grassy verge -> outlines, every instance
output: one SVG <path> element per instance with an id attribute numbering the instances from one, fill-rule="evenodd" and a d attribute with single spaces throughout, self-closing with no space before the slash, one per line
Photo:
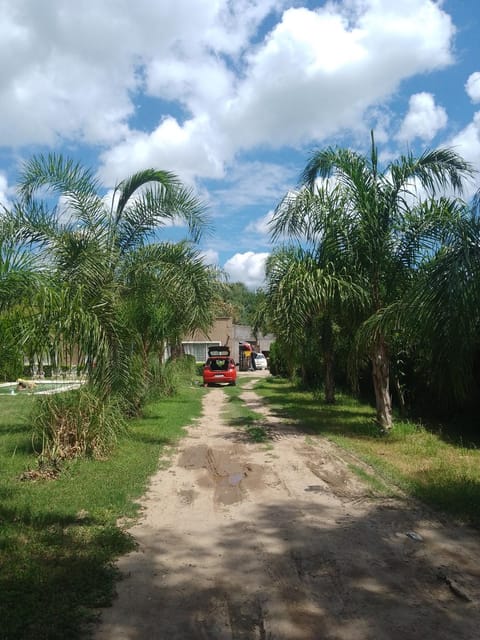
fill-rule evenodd
<path id="1" fill-rule="evenodd" d="M 270 378 L 260 381 L 255 390 L 268 399 L 278 413 L 295 422 L 311 436 L 317 435 L 327 437 L 345 449 L 353 453 L 375 468 L 380 477 L 399 486 L 408 493 L 441 510 L 480 527 L 480 450 L 475 447 L 453 442 L 421 426 L 408 422 L 397 421 L 390 435 L 383 437 L 378 436 L 374 421 L 375 414 L 373 409 L 346 396 L 339 395 L 336 405 L 326 405 L 310 393 L 298 391 L 287 381 Z"/>
<path id="2" fill-rule="evenodd" d="M 231 426 L 242 428 L 245 432 L 250 440 L 254 442 L 263 443 L 268 442 L 268 434 L 261 424 L 262 416 L 261 414 L 252 410 L 247 407 L 240 397 L 242 390 L 242 386 L 250 381 L 246 378 L 237 378 L 237 386 L 233 387 L 229 387 L 225 389 L 228 396 L 228 403 L 225 418 Z"/>
<path id="3" fill-rule="evenodd" d="M 28 467 L 35 467 L 36 462 L 31 447 L 31 431 L 28 420 L 32 398 L 2 398 L 0 418 L 0 581 L 0 639 L 5 640 L 48 640 L 80 638 L 85 631 L 84 623 L 92 618 L 94 608 L 108 604 L 112 596 L 116 577 L 113 562 L 120 555 L 133 548 L 133 541 L 116 525 L 119 518 L 134 517 L 138 508 L 136 501 L 144 491 L 149 477 L 157 469 L 159 454 L 182 435 L 184 426 L 201 413 L 202 388 L 184 389 L 176 396 L 149 405 L 143 417 L 132 422 L 129 437 L 122 440 L 112 456 L 106 461 L 80 460 L 70 463 L 56 481 L 22 482 L 19 478 Z"/>

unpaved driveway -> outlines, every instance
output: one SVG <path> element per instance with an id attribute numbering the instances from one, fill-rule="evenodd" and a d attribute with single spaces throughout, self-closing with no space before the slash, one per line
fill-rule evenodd
<path id="1" fill-rule="evenodd" d="M 118 564 L 125 577 L 118 585 L 118 596 L 112 608 L 104 610 L 95 640 L 252 640 L 474 640 L 480 637 L 480 535 L 470 530 L 440 521 L 424 508 L 403 499 L 370 498 L 367 489 L 349 472 L 346 455 L 324 439 L 310 439 L 270 414 L 254 392 L 247 388 L 241 396 L 256 411 L 261 412 L 272 439 L 269 446 L 246 441 L 244 431 L 228 425 L 222 417 L 228 398 L 221 388 L 211 388 L 205 397 L 203 418 L 191 427 L 169 467 L 154 475 L 144 501 L 143 517 L 130 531 L 138 542 L 138 550 L 122 558 Z"/>

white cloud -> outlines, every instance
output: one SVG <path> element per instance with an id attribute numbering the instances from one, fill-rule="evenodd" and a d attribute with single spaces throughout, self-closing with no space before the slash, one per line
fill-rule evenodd
<path id="1" fill-rule="evenodd" d="M 472 102 L 476 103 L 480 102 L 480 72 L 473 72 L 469 77 L 466 82 L 465 89 Z"/>
<path id="2" fill-rule="evenodd" d="M 243 161 L 245 162 L 237 162 L 227 170 L 221 188 L 212 187 L 211 191 L 212 201 L 219 210 L 228 210 L 252 205 L 269 204 L 279 199 L 298 178 L 298 168 L 293 168 L 286 164 L 279 164 L 259 161 L 253 162 Z"/>
<path id="3" fill-rule="evenodd" d="M 344 128 L 362 129 L 367 111 L 390 97 L 403 79 L 451 64 L 454 28 L 441 3 L 433 0 L 405 0 L 398 4 L 387 0 L 349 0 L 326 3 L 316 9 L 292 8 L 280 13 L 290 3 L 285 0 L 178 0 L 174 3 L 120 0 L 68 3 L 58 0 L 1 0 L 0 55 L 10 63 L 0 68 L 0 98 L 3 106 L 0 124 L 0 146 L 36 144 L 58 145 L 60 141 L 99 144 L 103 147 L 101 174 L 108 186 L 143 166 L 169 167 L 191 183 L 196 177 L 222 178 L 227 167 L 234 163 L 238 151 L 262 145 L 278 147 L 322 139 Z M 136 112 L 144 94 L 151 99 L 149 108 L 159 111 L 142 130 Z M 264 24 L 273 25 L 269 33 L 263 33 Z"/>
<path id="4" fill-rule="evenodd" d="M 201 30 L 178 29 L 175 44 L 163 45 L 164 54 L 154 56 L 144 69 L 148 93 L 181 104 L 188 116 L 183 121 L 177 116 L 169 116 L 150 133 L 130 131 L 103 156 L 103 176 L 119 175 L 120 166 L 128 166 L 127 173 L 147 160 L 174 167 L 178 172 L 203 177 L 220 177 L 228 164 L 232 163 L 238 151 L 264 145 L 275 147 L 300 144 L 313 139 L 319 140 L 344 128 L 362 129 L 369 110 L 390 97 L 403 79 L 428 71 L 445 67 L 452 62 L 451 48 L 454 29 L 450 18 L 433 0 L 406 0 L 401 5 L 387 0 L 351 0 L 342 4 L 328 3 L 315 11 L 304 8 L 288 9 L 261 42 L 254 47 L 248 46 L 268 8 L 266 4 L 252 2 L 242 5 L 256 15 L 242 22 L 239 9 L 231 16 L 222 2 L 223 10 L 213 15 L 211 11 L 200 19 L 206 31 L 205 20 L 210 16 L 210 26 L 217 49 L 213 52 Z M 233 36 L 231 24 L 243 24 L 242 38 L 229 42 L 227 36 Z M 228 20 L 218 20 L 218 15 L 225 16 L 227 10 Z"/>
<path id="5" fill-rule="evenodd" d="M 409 110 L 403 122 L 397 135 L 398 139 L 404 141 L 412 141 L 418 137 L 425 142 L 431 141 L 439 131 L 446 126 L 448 118 L 444 108 L 435 104 L 434 95 L 424 92 L 410 96 L 409 105 Z"/>
<path id="6" fill-rule="evenodd" d="M 275 211 L 271 210 L 264 216 L 259 219 L 251 221 L 246 227 L 246 232 L 257 233 L 263 235 L 269 235 L 270 231 L 269 225 L 274 216 L 274 212 Z"/>
<path id="7" fill-rule="evenodd" d="M 249 289 L 256 289 L 264 284 L 265 276 L 265 263 L 270 253 L 256 253 L 249 251 L 245 253 L 237 253 L 224 264 L 224 269 L 228 274 L 232 282 L 243 282 Z"/>
<path id="8" fill-rule="evenodd" d="M 468 124 L 465 128 L 447 142 L 447 145 L 451 147 L 466 160 L 474 165 L 477 171 L 480 171 L 480 110 L 474 114 L 472 122 Z M 473 196 L 478 189 L 478 175 L 464 186 L 466 191 L 465 196 L 467 199 Z"/>
<path id="9" fill-rule="evenodd" d="M 208 249 L 206 250 L 201 252 L 202 258 L 203 256 L 203 261 L 208 265 L 218 265 L 219 255 L 217 251 L 212 249 Z"/>
<path id="10" fill-rule="evenodd" d="M 166 117 L 154 131 L 150 133 L 131 131 L 126 135 L 123 141 L 101 155 L 102 164 L 100 175 L 106 184 L 110 185 L 142 168 L 151 167 L 160 167 L 176 172 L 187 182 L 193 183 L 195 176 L 222 178 L 224 170 L 223 161 L 225 154 L 223 150 L 221 137 L 211 130 L 209 120 L 200 118 L 189 120 L 181 126 L 174 117 Z"/>
<path id="11" fill-rule="evenodd" d="M 454 29 L 449 17 L 438 4 L 427 0 L 411 0 L 395 4 L 388 0 L 353 0 L 342 4 L 329 3 L 315 11 L 304 9 L 291 9 L 285 12 L 281 21 L 249 58 L 245 79 L 239 86 L 238 92 L 226 105 L 223 116 L 223 125 L 237 146 L 242 147 L 263 143 L 280 146 L 325 137 L 344 127 L 356 128 L 367 108 L 389 97 L 403 79 L 429 70 L 441 68 L 452 62 L 450 47 Z"/>
<path id="12" fill-rule="evenodd" d="M 150 94 L 194 105 L 206 100 L 214 100 L 229 89 L 229 75 L 218 55 L 239 55 L 261 22 L 272 9 L 283 4 L 278 0 L 239 0 L 233 5 L 226 0 L 195 0 L 178 0 L 174 3 L 119 0 L 71 3 L 55 0 L 40 4 L 37 0 L 1 0 L 2 19 L 0 27 L 0 57 L 10 62 L 0 69 L 0 97 L 3 105 L 0 126 L 0 145 L 55 144 L 60 138 L 110 144 L 128 136 L 128 120 L 133 114 L 135 93 L 146 89 Z M 158 74 L 178 59 L 176 73 L 183 60 L 193 87 L 175 85 L 172 96 L 159 81 Z"/>
<path id="13" fill-rule="evenodd" d="M 13 195 L 13 189 L 8 186 L 8 180 L 4 172 L 0 172 L 0 216 L 3 207 L 8 209 L 12 203 L 9 196 Z"/>

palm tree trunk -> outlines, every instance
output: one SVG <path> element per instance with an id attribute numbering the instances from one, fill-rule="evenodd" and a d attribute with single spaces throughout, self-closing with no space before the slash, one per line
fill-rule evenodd
<path id="1" fill-rule="evenodd" d="M 334 358 L 333 353 L 329 352 L 324 354 L 325 366 L 325 402 L 328 404 L 335 404 L 335 391 L 334 368 Z"/>
<path id="2" fill-rule="evenodd" d="M 322 321 L 321 336 L 324 359 L 325 389 L 325 402 L 328 404 L 335 404 L 335 391 L 334 368 L 334 338 L 333 323 L 331 318 L 329 315 L 325 315 Z"/>
<path id="3" fill-rule="evenodd" d="M 396 391 L 399 407 L 400 416 L 403 418 L 406 416 L 406 408 L 404 391 L 400 382 L 399 376 L 396 374 L 393 376 L 394 380 L 394 387 Z"/>
<path id="4" fill-rule="evenodd" d="M 392 407 L 389 384 L 389 373 L 390 363 L 386 345 L 384 340 L 381 336 L 376 342 L 373 348 L 371 359 L 372 365 L 372 372 L 376 403 L 376 417 L 378 425 L 385 431 L 389 431 L 392 427 Z"/>

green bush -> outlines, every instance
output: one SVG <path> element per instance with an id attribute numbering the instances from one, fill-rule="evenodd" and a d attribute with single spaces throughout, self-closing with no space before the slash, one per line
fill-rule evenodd
<path id="1" fill-rule="evenodd" d="M 141 358 L 138 356 L 132 356 L 129 360 L 128 364 L 127 379 L 123 381 L 121 387 L 122 391 L 118 399 L 124 413 L 128 417 L 139 416 L 147 400 L 150 381 L 150 376 L 146 376 Z"/>
<path id="2" fill-rule="evenodd" d="M 0 380 L 7 382 L 13 381 L 22 376 L 23 370 L 23 355 L 19 345 L 18 338 L 11 326 L 6 320 L 0 320 Z"/>
<path id="3" fill-rule="evenodd" d="M 103 399 L 88 387 L 83 387 L 78 390 L 44 396 L 36 400 L 32 412 L 33 435 L 32 440 L 35 449 L 42 460 L 53 461 L 82 457 L 104 458 L 110 453 L 120 434 L 126 433 L 127 426 L 118 402 L 111 399 Z"/>
<path id="4" fill-rule="evenodd" d="M 175 395 L 182 386 L 195 379 L 197 373 L 196 369 L 197 365 L 194 357 L 190 355 L 185 355 L 178 358 L 172 358 L 162 365 L 155 363 L 151 366 L 150 389 L 148 396 L 148 401 L 161 397 L 169 397 Z"/>
<path id="5" fill-rule="evenodd" d="M 280 344 L 275 341 L 270 345 L 269 360 L 269 370 L 272 375 L 280 376 L 285 378 L 289 377 L 289 370 L 287 358 L 285 356 L 284 350 Z"/>

